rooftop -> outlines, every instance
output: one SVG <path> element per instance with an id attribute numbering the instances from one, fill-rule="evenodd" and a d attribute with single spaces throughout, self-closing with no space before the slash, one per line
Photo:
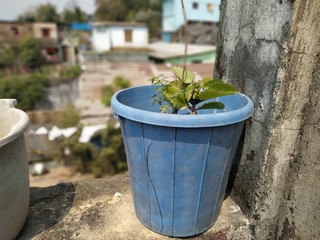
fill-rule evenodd
<path id="1" fill-rule="evenodd" d="M 185 47 L 185 43 L 170 43 L 160 42 L 157 42 L 149 44 L 150 54 L 150 56 L 159 59 L 163 59 L 175 57 L 184 56 Z M 189 46 L 188 44 L 188 55 L 193 55 L 208 52 L 214 52 L 216 49 L 216 47 L 212 45 L 194 45 L 190 44 Z"/>
<path id="2" fill-rule="evenodd" d="M 147 27 L 147 25 L 143 23 L 133 22 L 95 22 L 97 23 L 93 23 L 92 26 L 95 27 L 104 26 L 108 27 L 112 26 L 111 27 L 115 26 L 130 27 Z"/>

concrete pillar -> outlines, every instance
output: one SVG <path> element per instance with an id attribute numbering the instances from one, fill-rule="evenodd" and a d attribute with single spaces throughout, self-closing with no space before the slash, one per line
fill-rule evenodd
<path id="1" fill-rule="evenodd" d="M 251 220 L 251 233 L 255 239 L 320 239 L 320 130 L 320 0 L 285 0 L 263 1 L 241 0 L 222 0 L 221 6 L 220 31 L 216 69 L 216 75 L 238 86 L 240 91 L 251 97 L 255 104 L 255 113 L 251 120 L 247 122 L 243 148 L 239 150 L 239 154 L 233 170 L 233 181 L 232 196 Z"/>

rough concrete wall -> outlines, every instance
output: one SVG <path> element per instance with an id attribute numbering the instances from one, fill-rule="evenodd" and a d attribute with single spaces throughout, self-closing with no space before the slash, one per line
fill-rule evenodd
<path id="1" fill-rule="evenodd" d="M 65 105 L 70 104 L 74 104 L 79 97 L 79 80 L 78 78 L 76 79 L 71 79 L 50 87 L 46 89 L 45 93 L 46 99 L 44 103 L 42 103 L 42 109 L 61 109 L 65 107 Z"/>
<path id="2" fill-rule="evenodd" d="M 278 95 L 273 137 L 268 158 L 275 158 L 277 162 L 275 167 L 282 171 L 279 176 L 284 183 L 284 195 L 274 192 L 273 199 L 278 198 L 283 200 L 279 209 L 278 220 L 277 239 L 320 239 L 320 216 L 319 212 L 320 206 L 320 183 L 319 179 L 320 173 L 320 110 L 319 106 L 320 98 L 320 1 L 314 0 L 312 1 L 296 1 L 294 11 L 291 37 L 282 64 L 279 74 L 282 83 L 279 89 Z"/>
<path id="3" fill-rule="evenodd" d="M 320 184 L 317 180 L 320 171 L 319 154 L 320 143 L 319 138 L 319 114 L 316 110 L 319 99 L 319 76 L 320 28 L 319 17 L 320 1 L 288 1 L 282 0 L 276 1 L 224 0 L 221 5 L 221 29 L 216 68 L 216 74 L 238 86 L 240 90 L 250 96 L 255 104 L 255 114 L 247 125 L 242 155 L 238 157 L 236 167 L 237 172 L 233 186 L 233 196 L 247 213 L 251 217 L 252 223 L 251 227 L 252 233 L 258 239 L 305 239 L 320 238 L 320 219 L 317 213 L 320 202 L 320 193 L 314 190 L 320 188 Z"/>

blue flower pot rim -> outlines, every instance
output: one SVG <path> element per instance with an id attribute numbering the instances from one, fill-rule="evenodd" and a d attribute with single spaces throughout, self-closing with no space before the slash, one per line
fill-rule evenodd
<path id="1" fill-rule="evenodd" d="M 193 115 L 181 114 L 173 114 L 163 113 L 140 109 L 128 105 L 123 103 L 119 100 L 120 97 L 127 94 L 139 94 L 141 98 L 141 91 L 154 91 L 155 87 L 154 85 L 145 85 L 143 86 L 131 87 L 118 91 L 112 96 L 111 105 L 113 112 L 116 117 L 118 116 L 135 121 L 153 125 L 171 127 L 189 128 L 214 127 L 223 126 L 236 123 L 241 122 L 249 118 L 253 113 L 253 103 L 251 99 L 242 93 L 236 93 L 239 97 L 244 99 L 245 105 L 231 111 L 211 113 Z M 142 99 L 142 101 L 149 101 L 151 106 L 151 99 Z M 222 98 L 229 97 L 230 96 L 226 96 Z"/>

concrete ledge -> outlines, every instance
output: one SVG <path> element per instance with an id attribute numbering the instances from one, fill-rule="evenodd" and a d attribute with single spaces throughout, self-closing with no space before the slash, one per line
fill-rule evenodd
<path id="1" fill-rule="evenodd" d="M 135 216 L 131 194 L 128 174 L 108 178 L 91 180 L 72 183 L 65 183 L 46 188 L 31 188 L 31 199 L 29 213 L 27 220 L 23 229 L 17 239 L 22 240 L 33 239 L 37 240 L 44 239 L 63 239 L 86 240 L 123 240 L 150 239 L 156 240 L 165 239 L 173 239 L 153 232 L 144 227 Z M 224 202 L 220 216 L 214 226 L 204 233 L 188 239 L 234 239 L 249 239 L 248 221 L 242 213 L 239 207 L 235 204 L 231 198 L 227 198 Z M 121 193 L 120 197 L 116 193 Z"/>

